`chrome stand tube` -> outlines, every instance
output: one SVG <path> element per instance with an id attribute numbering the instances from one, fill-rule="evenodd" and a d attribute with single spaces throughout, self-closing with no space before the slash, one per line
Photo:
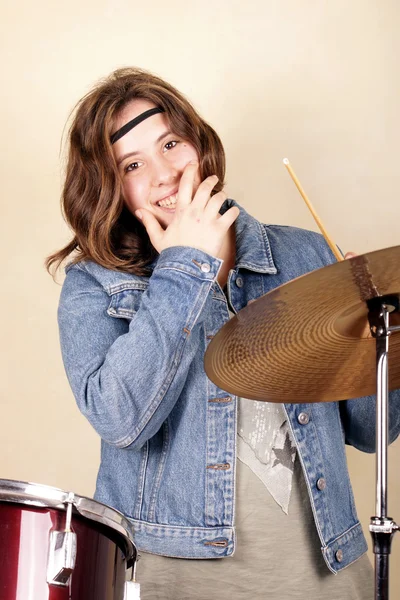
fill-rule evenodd
<path id="1" fill-rule="evenodd" d="M 389 323 L 389 313 L 397 309 L 390 302 L 391 298 L 379 297 L 368 303 L 370 311 L 368 316 L 372 334 L 376 339 L 376 364 L 377 384 L 376 407 L 376 515 L 372 517 L 369 528 L 373 539 L 373 551 L 375 555 L 375 600 L 389 600 L 389 557 L 391 549 L 391 544 L 394 533 L 398 528 L 391 518 L 387 516 L 388 490 L 387 481 L 388 475 L 388 397 L 389 393 L 388 378 L 388 360 L 390 328 Z"/>
<path id="2" fill-rule="evenodd" d="M 376 516 L 384 519 L 387 515 L 387 459 L 388 437 L 388 364 L 389 338 L 389 312 L 385 304 L 382 307 L 382 316 L 383 326 L 378 328 L 376 332 L 377 384 L 376 417 Z"/>

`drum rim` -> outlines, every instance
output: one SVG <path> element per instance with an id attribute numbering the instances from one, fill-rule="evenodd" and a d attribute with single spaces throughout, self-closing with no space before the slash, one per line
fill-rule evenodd
<path id="1" fill-rule="evenodd" d="M 136 557 L 136 548 L 131 523 L 121 512 L 96 500 L 57 488 L 43 484 L 6 479 L 0 479 L 0 502 L 10 502 L 19 503 L 27 506 L 43 508 L 53 508 L 66 511 L 67 507 L 67 501 L 71 502 L 77 513 L 83 517 L 106 526 L 119 533 L 124 542 L 125 553 L 128 565 L 132 565 Z"/>

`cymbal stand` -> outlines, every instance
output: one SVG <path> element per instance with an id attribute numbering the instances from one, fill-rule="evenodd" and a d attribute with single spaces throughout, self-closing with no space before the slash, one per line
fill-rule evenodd
<path id="1" fill-rule="evenodd" d="M 376 339 L 376 362 L 377 384 L 376 425 L 376 516 L 371 517 L 369 528 L 373 539 L 373 551 L 375 555 L 375 600 L 389 600 L 389 558 L 393 534 L 400 529 L 392 518 L 387 516 L 387 477 L 388 467 L 387 463 L 388 435 L 388 367 L 389 335 L 395 331 L 400 331 L 400 327 L 389 327 L 389 313 L 399 311 L 399 297 L 394 295 L 379 296 L 367 301 L 369 310 L 368 317 L 372 334 Z"/>

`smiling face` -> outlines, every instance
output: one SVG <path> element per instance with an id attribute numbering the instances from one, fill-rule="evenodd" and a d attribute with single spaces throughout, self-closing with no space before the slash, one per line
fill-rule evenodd
<path id="1" fill-rule="evenodd" d="M 184 169 L 190 161 L 199 159 L 196 149 L 191 143 L 175 135 L 170 129 L 168 122 L 164 113 L 159 113 L 149 117 L 137 125 L 117 141 L 112 147 L 121 177 L 125 202 L 132 215 L 138 208 L 144 208 L 152 212 L 163 227 L 167 227 L 173 219 L 179 184 Z M 156 106 L 152 102 L 142 99 L 135 99 L 126 106 L 119 114 L 115 123 L 115 131 L 139 115 Z M 194 192 L 201 181 L 197 174 L 194 187 Z"/>

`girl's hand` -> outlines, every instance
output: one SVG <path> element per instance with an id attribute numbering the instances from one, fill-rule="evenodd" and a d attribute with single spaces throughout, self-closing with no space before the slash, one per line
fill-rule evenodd
<path id="1" fill-rule="evenodd" d="M 223 241 L 229 229 L 239 214 L 239 208 L 231 207 L 224 215 L 220 216 L 219 211 L 227 195 L 222 191 L 211 197 L 211 193 L 218 180 L 217 176 L 209 176 L 201 183 L 193 196 L 194 182 L 198 167 L 198 163 L 189 163 L 185 168 L 179 184 L 178 197 L 174 218 L 168 227 L 164 230 L 154 215 L 144 208 L 139 210 L 134 213 L 144 224 L 152 244 L 159 253 L 166 248 L 174 246 L 189 246 L 203 251 L 213 256 L 217 256 L 222 246 Z"/>

